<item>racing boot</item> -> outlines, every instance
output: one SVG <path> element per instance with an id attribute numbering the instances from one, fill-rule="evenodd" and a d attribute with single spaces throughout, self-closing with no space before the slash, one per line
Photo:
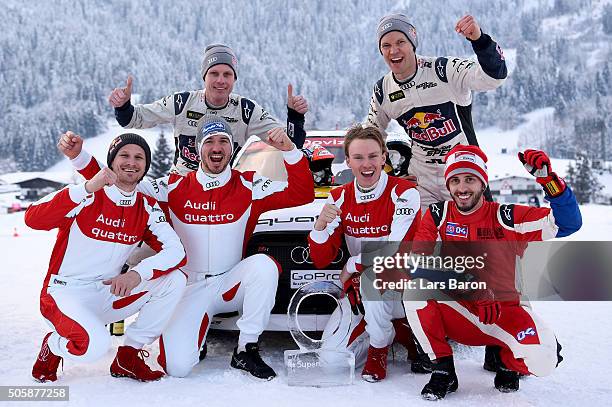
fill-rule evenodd
<path id="1" fill-rule="evenodd" d="M 500 365 L 500 347 L 493 345 L 487 345 L 485 348 L 485 357 L 483 365 L 483 369 L 492 372 L 497 372 Z"/>
<path id="2" fill-rule="evenodd" d="M 362 371 L 362 377 L 365 381 L 373 383 L 382 380 L 386 377 L 388 351 L 389 347 L 387 346 L 383 348 L 376 348 L 370 345 L 368 349 L 366 362 Z"/>
<path id="3" fill-rule="evenodd" d="M 443 399 L 448 394 L 457 390 L 458 386 L 458 380 L 455 371 L 453 358 L 452 355 L 438 359 L 432 363 L 432 374 L 429 382 L 424 387 L 421 392 L 421 394 L 424 399 L 433 401 Z"/>
<path id="4" fill-rule="evenodd" d="M 519 390 L 519 373 L 508 369 L 504 367 L 500 366 L 495 376 L 494 381 L 495 388 L 501 392 L 505 393 L 514 392 Z"/>
<path id="5" fill-rule="evenodd" d="M 272 380 L 276 375 L 275 371 L 267 364 L 262 359 L 259 353 L 259 348 L 257 343 L 247 343 L 244 351 L 238 352 L 238 347 L 235 348 L 230 365 L 234 368 L 246 371 L 256 378 L 267 380 Z"/>
<path id="6" fill-rule="evenodd" d="M 48 345 L 48 339 L 52 333 L 50 332 L 44 337 L 41 348 L 32 370 L 32 375 L 35 380 L 39 382 L 53 382 L 57 380 L 57 372 L 60 362 L 62 362 L 63 358 L 52 353 Z"/>
<path id="7" fill-rule="evenodd" d="M 125 377 L 134 379 L 142 382 L 155 381 L 161 379 L 164 375 L 164 373 L 160 371 L 154 371 L 145 363 L 144 359 L 149 357 L 149 352 L 142 349 L 137 349 L 130 346 L 119 346 L 116 357 L 110 367 L 110 372 L 113 377 Z"/>
<path id="8" fill-rule="evenodd" d="M 395 337 L 394 341 L 400 344 L 406 348 L 411 365 L 411 372 L 421 374 L 431 373 L 431 362 L 428 357 L 417 344 L 406 318 L 392 320 L 395 332 Z"/>
<path id="9" fill-rule="evenodd" d="M 500 359 L 498 369 L 495 376 L 494 381 L 495 388 L 501 392 L 506 393 L 514 392 L 519 390 L 519 381 L 520 375 L 518 372 L 508 369 Z"/>

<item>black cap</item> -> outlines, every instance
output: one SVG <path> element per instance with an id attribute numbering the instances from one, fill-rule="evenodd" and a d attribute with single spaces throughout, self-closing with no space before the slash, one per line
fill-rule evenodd
<path id="1" fill-rule="evenodd" d="M 116 137 L 111 143 L 108 151 L 107 158 L 107 164 L 109 168 L 110 168 L 119 150 L 124 146 L 130 144 L 135 144 L 139 146 L 144 150 L 145 154 L 145 158 L 146 164 L 144 173 L 143 178 L 147 173 L 150 167 L 151 161 L 151 151 L 149 146 L 145 139 L 139 135 L 134 133 L 125 133 Z"/>

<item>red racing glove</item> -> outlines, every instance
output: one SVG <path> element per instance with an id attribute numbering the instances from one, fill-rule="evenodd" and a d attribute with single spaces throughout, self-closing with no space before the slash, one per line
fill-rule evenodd
<path id="1" fill-rule="evenodd" d="M 556 197 L 562 194 L 566 188 L 566 184 L 562 179 L 558 177 L 556 173 L 552 171 L 549 157 L 543 151 L 527 149 L 522 153 L 518 152 L 518 157 L 528 172 L 536 177 L 536 181 L 543 187 L 547 195 L 551 197 Z"/>
<path id="2" fill-rule="evenodd" d="M 478 315 L 480 322 L 487 325 L 494 324 L 498 320 L 501 315 L 501 305 L 499 302 L 492 300 L 483 300 L 481 301 L 476 301 L 475 304 L 478 311 Z"/>
<path id="3" fill-rule="evenodd" d="M 501 306 L 500 302 L 496 301 L 495 302 L 493 290 L 488 289 L 482 292 L 479 292 L 478 297 L 473 303 L 476 309 L 480 322 L 487 325 L 494 324 L 498 320 L 501 315 Z"/>
<path id="4" fill-rule="evenodd" d="M 354 315 L 359 315 L 359 313 L 365 316 L 365 309 L 364 309 L 361 295 L 360 290 L 360 273 L 354 273 L 344 284 L 343 290 L 345 294 L 348 298 L 351 306 L 351 309 Z"/>

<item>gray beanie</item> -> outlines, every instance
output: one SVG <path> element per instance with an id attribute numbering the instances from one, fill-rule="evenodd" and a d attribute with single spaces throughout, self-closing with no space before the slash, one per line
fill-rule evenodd
<path id="1" fill-rule="evenodd" d="M 225 64 L 231 67 L 234 73 L 234 77 L 237 79 L 237 59 L 235 54 L 232 49 L 225 45 L 221 44 L 211 44 L 206 47 L 202 63 L 201 70 L 202 78 L 204 78 L 207 72 L 212 66 L 220 64 Z"/>
<path id="2" fill-rule="evenodd" d="M 200 155 L 203 142 L 210 137 L 216 134 L 222 134 L 228 137 L 233 150 L 233 136 L 232 131 L 228 123 L 220 116 L 211 114 L 206 114 L 200 121 L 196 137 L 196 145 L 198 153 Z"/>
<path id="3" fill-rule="evenodd" d="M 402 14 L 389 14 L 380 19 L 377 30 L 378 44 L 379 52 L 382 37 L 389 32 L 396 31 L 403 33 L 411 43 L 416 51 L 418 44 L 417 32 L 414 26 L 411 24 L 406 16 Z"/>

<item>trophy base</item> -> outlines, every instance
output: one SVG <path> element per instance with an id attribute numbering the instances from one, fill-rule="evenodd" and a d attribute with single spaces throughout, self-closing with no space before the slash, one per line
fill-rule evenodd
<path id="1" fill-rule="evenodd" d="M 285 365 L 287 369 L 287 382 L 289 386 L 324 387 L 347 385 L 353 384 L 355 368 L 355 358 L 353 352 L 348 351 L 330 350 L 321 349 L 316 351 L 294 350 L 285 350 L 284 355 Z"/>

